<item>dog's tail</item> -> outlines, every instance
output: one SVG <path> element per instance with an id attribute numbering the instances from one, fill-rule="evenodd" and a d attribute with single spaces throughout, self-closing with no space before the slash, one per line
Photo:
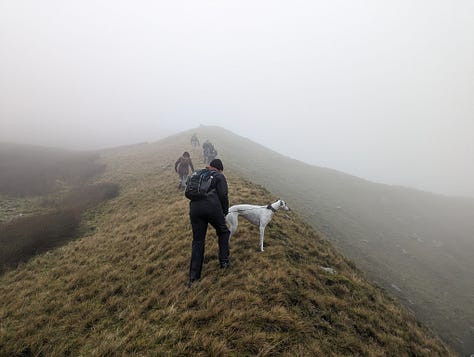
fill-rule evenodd
<path id="1" fill-rule="evenodd" d="M 236 207 L 234 206 L 230 206 L 232 207 L 229 207 L 229 213 L 234 212 L 236 212 L 240 210 Z"/>
<path id="2" fill-rule="evenodd" d="M 237 228 L 238 224 L 238 215 L 233 212 L 229 212 L 226 216 L 225 219 L 227 224 L 228 224 L 231 235 L 233 235 Z"/>

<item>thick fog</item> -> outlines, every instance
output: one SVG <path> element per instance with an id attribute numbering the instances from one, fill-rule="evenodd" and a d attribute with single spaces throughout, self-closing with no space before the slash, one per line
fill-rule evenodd
<path id="1" fill-rule="evenodd" d="M 377 1 L 154 1 L 38 1 L 0 1 L 0 141 L 89 149 L 156 140 L 166 135 L 205 124 L 218 125 L 249 138 L 283 154 L 315 165 L 333 168 L 374 181 L 408 186 L 451 195 L 474 195 L 474 1 Z"/>

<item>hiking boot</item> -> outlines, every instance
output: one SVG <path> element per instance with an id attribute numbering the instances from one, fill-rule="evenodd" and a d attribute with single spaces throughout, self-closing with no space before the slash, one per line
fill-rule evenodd
<path id="1" fill-rule="evenodd" d="M 220 267 L 221 269 L 225 269 L 230 268 L 231 265 L 229 260 L 225 261 L 220 262 Z"/>
<path id="2" fill-rule="evenodd" d="M 191 288 L 194 282 L 198 280 L 196 279 L 189 279 L 187 283 L 185 285 L 186 288 Z"/>

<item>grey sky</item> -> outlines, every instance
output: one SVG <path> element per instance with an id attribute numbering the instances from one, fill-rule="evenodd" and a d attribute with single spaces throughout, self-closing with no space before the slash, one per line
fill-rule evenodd
<path id="1" fill-rule="evenodd" d="M 293 1 L 50 1 L 0 0 L 0 140 L 77 148 L 93 148 L 155 140 L 170 133 L 189 129 L 200 124 L 219 125 L 289 156 L 317 165 L 333 168 L 378 182 L 397 184 L 448 194 L 474 195 L 474 1 L 467 1 Z"/>

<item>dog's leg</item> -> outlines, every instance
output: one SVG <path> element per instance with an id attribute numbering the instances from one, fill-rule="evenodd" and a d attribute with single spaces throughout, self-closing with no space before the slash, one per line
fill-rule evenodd
<path id="1" fill-rule="evenodd" d="M 264 245 L 263 247 L 264 240 L 264 236 L 265 226 L 260 226 L 260 249 L 262 253 L 264 250 Z"/>
<path id="2" fill-rule="evenodd" d="M 237 229 L 238 225 L 238 215 L 233 212 L 229 212 L 226 217 L 226 221 L 229 226 L 230 234 L 229 239 L 230 241 L 230 239 Z"/>

